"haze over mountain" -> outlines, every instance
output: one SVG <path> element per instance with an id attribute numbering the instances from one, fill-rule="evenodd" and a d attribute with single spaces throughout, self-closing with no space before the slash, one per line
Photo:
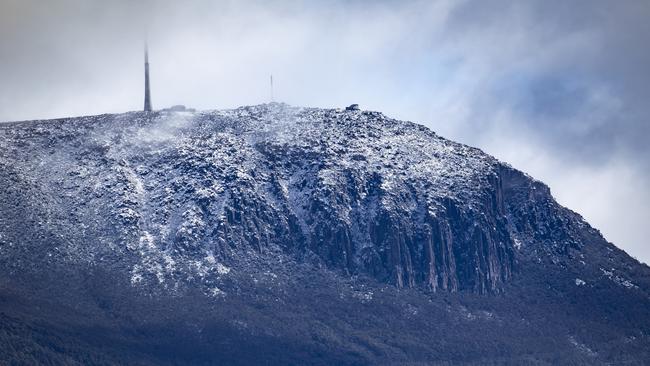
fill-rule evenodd
<path id="1" fill-rule="evenodd" d="M 80 364 L 257 364 L 376 364 L 380 363 L 577 365 L 642 364 L 650 358 L 650 269 L 607 241 L 578 214 L 558 204 L 543 183 L 477 149 L 442 138 L 422 125 L 392 119 L 379 112 L 295 107 L 275 103 L 234 109 L 197 112 L 154 111 L 0 124 L 0 320 L 0 359 L 31 363 Z"/>

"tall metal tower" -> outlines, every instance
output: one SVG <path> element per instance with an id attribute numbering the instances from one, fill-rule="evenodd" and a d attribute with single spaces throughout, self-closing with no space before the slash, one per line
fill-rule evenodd
<path id="1" fill-rule="evenodd" d="M 144 54 L 145 60 L 145 90 L 144 107 L 144 111 L 148 112 L 152 110 L 150 90 L 149 73 L 148 50 L 148 46 L 146 42 L 145 43 L 145 56 Z"/>

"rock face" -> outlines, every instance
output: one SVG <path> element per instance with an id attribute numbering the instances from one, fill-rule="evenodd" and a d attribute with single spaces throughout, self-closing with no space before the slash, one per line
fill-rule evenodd
<path id="1" fill-rule="evenodd" d="M 88 273 L 107 273 L 117 291 L 99 296 L 104 303 L 114 304 L 120 291 L 189 298 L 188 291 L 218 302 L 249 295 L 258 300 L 264 290 L 277 301 L 301 286 L 331 286 L 353 280 L 350 296 L 369 307 L 379 288 L 405 289 L 437 301 L 452 296 L 519 296 L 522 282 L 546 295 L 553 278 L 579 287 L 602 282 L 632 293 L 623 301 L 648 304 L 649 270 L 608 243 L 578 215 L 555 203 L 547 186 L 474 148 L 446 140 L 420 125 L 390 119 L 377 112 L 296 108 L 276 103 L 224 111 L 164 111 L 0 124 L 0 263 L 10 289 L 29 275 L 44 282 L 43 272 L 59 273 L 88 281 Z M 637 355 L 648 351 L 649 313 L 641 311 L 639 329 L 633 331 Z M 565 343 L 590 363 L 600 359 L 572 334 Z M 294 283 L 304 276 L 323 276 L 301 285 Z M 87 296 L 87 285 L 70 296 Z M 354 362 L 372 362 L 373 358 L 364 356 Z M 381 346 L 374 360 L 399 359 L 381 357 Z M 448 312 L 468 312 L 464 305 Z M 314 296 L 314 290 L 307 290 L 300 296 Z M 546 274 L 546 285 L 535 281 Z M 297 360 L 315 360 L 306 355 Z"/>
<path id="2" fill-rule="evenodd" d="M 219 261 L 230 262 L 247 250 L 260 254 L 279 250 L 288 255 L 312 256 L 327 267 L 351 274 L 365 274 L 398 287 L 421 287 L 429 290 L 486 292 L 497 291 L 511 275 L 514 259 L 513 235 L 506 219 L 500 163 L 479 151 L 441 138 L 419 125 L 391 120 L 378 113 L 291 108 L 274 105 L 194 114 L 130 114 L 18 125 L 5 128 L 5 175 L 37 187 L 31 190 L 44 210 L 67 217 L 46 217 L 55 224 L 43 228 L 70 241 L 57 249 L 66 259 L 91 262 L 99 256 L 134 255 L 133 282 L 156 278 L 154 282 L 179 281 L 198 260 L 203 268 Z M 26 146 L 33 155 L 29 158 L 20 153 Z M 80 222 L 83 226 L 81 233 L 75 227 Z"/>

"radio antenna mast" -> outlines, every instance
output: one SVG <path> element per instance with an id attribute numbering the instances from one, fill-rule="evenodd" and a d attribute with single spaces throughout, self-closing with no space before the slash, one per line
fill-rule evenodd
<path id="1" fill-rule="evenodd" d="M 145 89 L 144 108 L 144 112 L 148 112 L 152 110 L 150 90 L 149 79 L 149 72 L 148 49 L 148 44 L 146 40 L 145 42 L 144 58 L 145 64 Z"/>

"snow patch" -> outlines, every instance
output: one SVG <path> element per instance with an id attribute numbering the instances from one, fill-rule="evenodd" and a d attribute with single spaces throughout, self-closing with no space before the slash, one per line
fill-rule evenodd
<path id="1" fill-rule="evenodd" d="M 633 283 L 629 280 L 622 277 L 614 273 L 615 269 L 608 270 L 601 268 L 600 267 L 601 272 L 612 281 L 617 284 L 626 288 L 631 289 L 638 289 L 638 286 Z"/>
<path id="2" fill-rule="evenodd" d="M 569 336 L 568 339 L 571 344 L 579 351 L 591 357 L 593 357 L 597 356 L 597 353 L 592 350 L 587 346 L 586 345 L 579 342 L 578 342 L 574 336 Z"/>
<path id="3" fill-rule="evenodd" d="M 352 293 L 352 297 L 359 300 L 362 303 L 366 303 L 370 302 L 373 298 L 374 294 L 372 291 L 356 291 Z"/>
<path id="4" fill-rule="evenodd" d="M 216 260 L 213 254 L 211 253 L 209 253 L 205 258 L 205 259 L 209 264 L 214 265 L 216 262 Z"/>
<path id="5" fill-rule="evenodd" d="M 216 298 L 225 297 L 226 293 L 224 291 L 217 287 L 212 287 L 208 292 L 209 295 Z"/>
<path id="6" fill-rule="evenodd" d="M 216 270 L 219 274 L 224 275 L 228 274 L 231 270 L 230 268 L 220 263 L 217 263 L 216 266 Z"/>

